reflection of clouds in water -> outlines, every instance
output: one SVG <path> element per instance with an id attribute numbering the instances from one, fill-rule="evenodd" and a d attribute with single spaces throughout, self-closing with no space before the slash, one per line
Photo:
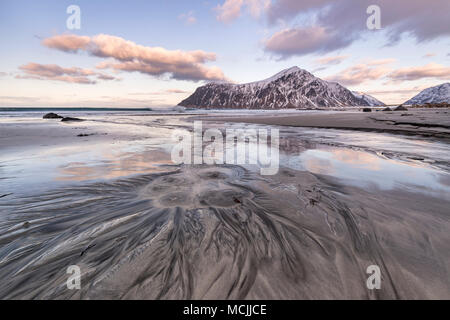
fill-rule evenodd
<path id="1" fill-rule="evenodd" d="M 349 149 L 332 149 L 333 152 L 321 150 L 308 150 L 300 156 L 302 160 L 304 160 L 307 169 L 316 173 L 331 174 L 337 171 L 339 166 L 345 165 L 349 165 L 355 168 L 362 168 L 368 170 L 377 171 L 381 170 L 381 166 L 380 162 L 384 160 L 366 152 L 362 152 Z"/>
<path id="2" fill-rule="evenodd" d="M 316 173 L 327 174 L 331 175 L 335 173 L 335 169 L 332 165 L 330 161 L 326 159 L 314 158 L 310 158 L 305 160 L 304 165 L 307 170 Z"/>
<path id="3" fill-rule="evenodd" d="M 381 159 L 371 154 L 365 152 L 361 152 L 347 149 L 342 149 L 340 150 L 335 150 L 333 153 L 334 158 L 342 162 L 364 168 L 370 170 L 375 170 L 377 171 L 382 169 L 380 163 Z"/>
<path id="4" fill-rule="evenodd" d="M 360 132 L 329 129 L 309 129 L 303 131 L 303 135 L 307 135 L 311 141 L 316 141 L 334 146 L 355 147 L 363 148 L 367 150 L 381 151 L 390 153 L 394 156 L 403 154 L 407 156 L 411 155 L 423 157 L 429 159 L 439 160 L 445 162 L 450 162 L 449 144 L 435 140 L 419 138 L 414 136 L 405 136 L 380 133 L 364 132 L 364 135 Z"/>
<path id="5" fill-rule="evenodd" d="M 299 158 L 302 168 L 313 173 L 329 175 L 342 179 L 346 179 L 350 182 L 359 186 L 369 186 L 374 184 L 383 189 L 390 189 L 398 187 L 412 187 L 421 189 L 427 191 L 449 191 L 450 180 L 447 175 L 437 170 L 416 162 L 406 162 L 390 159 L 385 159 L 369 153 L 350 149 L 344 149 L 331 148 L 324 150 L 308 150 L 302 153 Z"/>
<path id="6" fill-rule="evenodd" d="M 75 162 L 59 168 L 58 175 L 55 179 L 59 181 L 81 181 L 99 179 L 109 179 L 127 176 L 142 173 L 153 173 L 167 171 L 167 168 L 162 168 L 158 166 L 171 164 L 170 157 L 167 153 L 156 150 L 146 152 L 140 153 L 127 153 L 119 154 L 112 152 L 102 152 L 102 158 L 103 160 L 101 164 L 91 165 L 81 162 Z"/>

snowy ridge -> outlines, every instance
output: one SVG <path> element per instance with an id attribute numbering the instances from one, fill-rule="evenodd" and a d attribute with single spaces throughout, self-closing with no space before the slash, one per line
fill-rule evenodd
<path id="1" fill-rule="evenodd" d="M 189 97 L 178 104 L 185 107 L 206 108 L 232 108 L 265 109 L 310 108 L 356 106 L 371 106 L 365 96 L 364 98 L 356 96 L 349 90 L 337 83 L 325 81 L 316 77 L 307 71 L 297 67 L 293 67 L 282 71 L 267 79 L 259 81 L 243 84 L 217 83 L 210 83 L 200 87 Z"/>
<path id="2" fill-rule="evenodd" d="M 281 71 L 274 75 L 266 79 L 249 83 L 242 85 L 262 86 L 263 86 L 273 81 L 277 80 L 282 77 L 291 74 L 289 73 L 294 73 L 299 71 L 306 72 L 308 71 L 298 68 L 300 67 L 295 66 Z"/>
<path id="3" fill-rule="evenodd" d="M 427 103 L 440 103 L 445 102 L 450 103 L 450 83 L 443 83 L 443 84 L 425 89 L 411 99 L 405 102 L 404 104 L 411 105 L 417 104 L 419 105 Z"/>
<path id="4" fill-rule="evenodd" d="M 352 92 L 357 98 L 362 99 L 367 102 L 369 106 L 384 106 L 385 104 L 379 100 L 369 95 L 362 92 L 360 92 L 352 91 Z"/>

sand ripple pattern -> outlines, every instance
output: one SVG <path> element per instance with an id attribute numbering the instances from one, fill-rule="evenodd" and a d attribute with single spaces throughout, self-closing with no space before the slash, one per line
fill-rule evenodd
<path id="1" fill-rule="evenodd" d="M 349 205 L 344 201 L 345 195 L 310 174 L 284 170 L 269 180 L 237 166 L 204 167 L 184 166 L 174 171 L 64 189 L 34 197 L 6 200 L 0 203 L 3 212 L 0 228 L 0 299 L 251 299 L 380 298 L 427 297 L 418 274 L 421 270 L 404 269 L 411 259 L 385 247 L 390 237 L 375 224 L 365 208 Z M 425 262 L 433 265 L 432 281 L 447 276 L 447 263 L 441 254 L 441 247 L 429 238 L 423 245 L 433 258 Z M 367 291 L 365 268 L 371 264 L 379 264 L 384 274 L 382 290 Z M 68 290 L 66 269 L 70 265 L 77 265 L 82 269 L 81 290 Z M 444 281 L 438 288 L 438 294 L 445 294 L 449 284 Z"/>

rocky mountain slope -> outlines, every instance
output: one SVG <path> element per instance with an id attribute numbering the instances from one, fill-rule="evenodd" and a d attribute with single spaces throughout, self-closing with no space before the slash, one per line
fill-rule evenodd
<path id="1" fill-rule="evenodd" d="M 384 106 L 385 104 L 379 100 L 369 95 L 362 92 L 360 92 L 352 91 L 352 92 L 357 98 L 365 100 L 368 104 L 370 106 Z"/>
<path id="2" fill-rule="evenodd" d="M 339 107 L 350 106 L 370 106 L 371 102 L 368 101 L 367 96 L 362 97 L 354 94 L 349 90 L 337 83 L 325 81 L 316 77 L 307 71 L 297 67 L 293 67 L 282 71 L 271 77 L 265 80 L 244 84 L 218 83 L 210 83 L 200 87 L 188 98 L 178 104 L 185 107 L 206 108 L 232 108 L 265 109 L 306 108 Z"/>
<path id="3" fill-rule="evenodd" d="M 450 83 L 443 83 L 443 84 L 425 89 L 415 96 L 409 100 L 403 103 L 409 105 L 417 104 L 419 105 L 427 103 L 440 103 L 445 102 L 450 103 Z"/>

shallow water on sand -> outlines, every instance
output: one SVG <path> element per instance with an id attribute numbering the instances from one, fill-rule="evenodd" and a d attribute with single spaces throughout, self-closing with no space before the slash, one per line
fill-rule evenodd
<path id="1" fill-rule="evenodd" d="M 23 147 L 19 145 L 3 149 L 0 158 L 0 194 L 32 194 L 71 184 L 100 181 L 146 173 L 166 171 L 164 166 L 173 164 L 170 158 L 170 152 L 173 145 L 172 132 L 176 129 L 192 129 L 192 123 L 187 115 L 135 115 L 122 112 L 105 114 L 92 112 L 83 116 L 90 121 L 79 124 L 67 124 L 73 131 L 70 136 L 54 142 L 51 136 L 45 141 Z M 363 187 L 374 186 L 379 188 L 390 189 L 398 187 L 424 188 L 430 192 L 448 192 L 450 165 L 450 145 L 436 140 L 416 137 L 367 132 L 363 133 L 344 130 L 278 127 L 281 133 L 280 150 L 281 154 L 280 165 L 299 170 L 305 170 L 318 174 L 329 175 Z M 50 124 L 55 125 L 55 121 L 46 123 L 32 114 L 25 117 L 2 118 L 2 123 L 12 125 L 20 123 L 43 126 Z M 239 124 L 217 124 L 205 122 L 204 129 L 212 127 L 221 129 L 224 133 L 227 128 L 278 128 L 276 127 Z M 78 133 L 87 133 L 93 136 L 73 137 Z M 108 140 L 107 137 L 115 134 L 114 138 Z M 0 145 L 6 136 L 0 139 Z"/>
<path id="2" fill-rule="evenodd" d="M 396 136 L 391 134 L 367 132 L 363 133 L 344 130 L 289 128 L 278 127 L 280 131 L 280 166 L 302 171 L 307 171 L 315 174 L 326 175 L 339 179 L 343 183 L 370 189 L 376 188 L 385 190 L 404 189 L 420 193 L 424 192 L 439 197 L 450 198 L 450 145 L 439 141 L 412 136 Z M 253 126 L 249 127 L 258 128 L 262 126 Z"/>
<path id="3" fill-rule="evenodd" d="M 449 246 L 448 237 L 450 194 L 449 164 L 450 147 L 437 141 L 384 134 L 293 128 L 282 128 L 280 146 L 280 170 L 275 176 L 261 176 L 256 167 L 227 165 L 207 166 L 173 165 L 170 160 L 171 132 L 177 128 L 190 128 L 190 123 L 186 116 L 140 117 L 122 114 L 105 116 L 93 115 L 91 121 L 73 126 L 72 136 L 81 132 L 108 133 L 108 139 L 95 135 L 65 144 L 52 143 L 28 148 L 12 148 L 0 156 L 0 197 L 0 244 L 0 298 L 20 298 L 193 299 L 416 298 L 449 298 Z M 372 291 L 366 289 L 366 267 L 372 264 L 380 265 L 384 280 L 382 290 Z M 68 265 L 78 265 L 82 271 L 82 289 L 77 291 L 66 290 L 67 270 Z M 226 128 L 223 124 L 211 124 L 207 126 Z"/>
<path id="4" fill-rule="evenodd" d="M 395 159 L 386 159 L 370 153 L 346 148 L 325 148 L 321 149 L 307 150 L 301 153 L 298 158 L 299 166 L 293 166 L 300 170 L 304 170 L 312 173 L 332 176 L 340 179 L 352 185 L 364 187 L 375 187 L 388 190 L 407 188 L 412 191 L 425 192 L 436 195 L 440 194 L 445 197 L 449 197 L 450 193 L 450 175 L 442 170 L 419 164 L 406 163 Z M 295 162 L 291 159 L 290 163 Z"/>

